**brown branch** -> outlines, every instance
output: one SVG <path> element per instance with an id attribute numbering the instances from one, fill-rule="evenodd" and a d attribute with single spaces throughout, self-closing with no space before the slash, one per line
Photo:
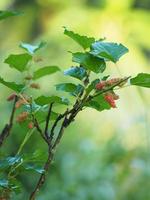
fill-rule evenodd
<path id="1" fill-rule="evenodd" d="M 2 131 L 0 135 L 0 147 L 1 147 L 6 139 L 10 134 L 10 132 L 13 126 L 13 122 L 16 109 L 16 107 L 15 106 L 18 99 L 17 95 L 16 94 L 14 101 L 10 117 L 9 122 L 10 123 L 6 124 Z"/>
<path id="2" fill-rule="evenodd" d="M 48 127 L 51 115 L 53 103 L 51 103 L 49 107 L 48 114 L 46 118 L 46 122 L 45 129 L 44 133 L 46 138 L 48 139 L 49 138 L 48 131 Z"/>
<path id="3" fill-rule="evenodd" d="M 35 200 L 36 195 L 39 191 L 45 182 L 46 176 L 46 175 L 48 172 L 51 162 L 53 158 L 53 154 L 54 155 L 52 150 L 50 149 L 52 148 L 49 148 L 48 155 L 48 157 L 45 163 L 44 167 L 44 171 L 41 175 L 36 186 L 34 190 L 31 194 L 29 198 L 29 200 Z"/>

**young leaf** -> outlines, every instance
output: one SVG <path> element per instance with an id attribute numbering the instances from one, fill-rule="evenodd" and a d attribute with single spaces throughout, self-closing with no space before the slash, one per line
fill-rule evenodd
<path id="1" fill-rule="evenodd" d="M 98 111 L 108 110 L 112 108 L 111 107 L 108 103 L 109 102 L 105 102 L 107 101 L 105 100 L 103 95 L 100 95 L 94 98 L 89 102 L 88 103 L 87 102 L 85 106 L 93 108 L 97 110 Z"/>
<path id="2" fill-rule="evenodd" d="M 78 34 L 73 32 L 74 31 L 71 31 L 64 27 L 65 28 L 64 33 L 66 35 L 73 39 L 75 41 L 81 46 L 85 49 L 89 48 L 91 45 L 91 44 L 95 42 L 95 38 L 92 37 L 82 36 Z"/>
<path id="3" fill-rule="evenodd" d="M 80 85 L 76 85 L 71 83 L 61 83 L 63 84 L 58 84 L 56 85 L 56 89 L 57 91 L 61 91 L 68 92 L 74 96 L 76 96 L 81 92 L 83 91 L 84 87 L 83 86 L 79 84 Z"/>
<path id="4" fill-rule="evenodd" d="M 92 55 L 86 52 L 87 53 L 76 52 L 78 53 L 73 53 L 73 56 L 72 61 L 80 64 L 87 69 L 96 73 L 99 73 L 104 71 L 106 67 L 106 65 L 104 59 L 99 58 Z"/>
<path id="5" fill-rule="evenodd" d="M 101 58 L 105 59 L 107 61 L 111 61 L 115 63 L 119 60 L 120 57 L 124 55 L 124 54 L 128 52 L 128 49 L 124 46 L 121 44 L 105 42 L 98 41 L 100 42 L 94 42 L 96 43 L 92 44 L 90 53 L 93 55 L 98 57 Z"/>
<path id="6" fill-rule="evenodd" d="M 21 72 L 25 71 L 26 69 L 26 67 L 28 63 L 32 58 L 32 56 L 26 53 L 27 54 L 20 54 L 16 55 L 12 54 L 3 62 L 9 64 L 9 66 L 16 69 Z"/>
<path id="7" fill-rule="evenodd" d="M 33 54 L 37 51 L 39 50 L 47 44 L 45 42 L 41 42 L 37 45 L 32 45 L 27 43 L 23 43 L 23 41 L 19 46 L 27 51 L 28 53 Z"/>
<path id="8" fill-rule="evenodd" d="M 85 69 L 82 67 L 72 67 L 64 71 L 64 75 L 68 75 L 76 78 L 80 80 L 81 80 L 85 77 L 86 77 L 87 74 Z"/>
<path id="9" fill-rule="evenodd" d="M 47 67 L 42 67 L 44 68 L 38 69 L 38 70 L 34 72 L 33 79 L 35 80 L 40 78 L 44 76 L 52 74 L 58 71 L 60 71 L 60 68 L 56 66 L 45 66 Z"/>
<path id="10" fill-rule="evenodd" d="M 45 96 L 41 96 L 36 99 L 35 100 L 36 103 L 40 105 L 44 105 L 52 103 L 56 103 L 61 104 L 68 105 L 69 103 L 68 99 L 59 97 L 57 96 L 49 96 L 51 97 Z"/>
<path id="11" fill-rule="evenodd" d="M 139 74 L 135 77 L 131 79 L 130 80 L 131 85 L 135 85 L 143 87 L 147 87 L 150 88 L 150 74 L 145 73 L 141 73 Z"/>
<path id="12" fill-rule="evenodd" d="M 4 79 L 0 77 L 0 83 L 1 83 L 7 87 L 17 92 L 21 92 L 23 90 L 24 86 L 25 85 L 14 83 L 16 82 L 8 82 L 4 80 Z"/>
<path id="13" fill-rule="evenodd" d="M 14 16 L 18 16 L 22 14 L 21 12 L 11 11 L 0 11 L 0 20 L 6 19 L 6 18 Z"/>

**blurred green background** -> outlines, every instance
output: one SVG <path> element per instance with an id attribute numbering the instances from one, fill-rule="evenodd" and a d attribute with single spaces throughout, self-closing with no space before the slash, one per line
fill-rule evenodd
<path id="1" fill-rule="evenodd" d="M 123 89 L 117 92 L 121 97 L 117 104 L 118 108 L 110 111 L 105 111 L 100 113 L 95 110 L 88 109 L 79 114 L 76 120 L 67 130 L 55 157 L 48 179 L 45 185 L 36 200 L 150 200 L 150 111 L 150 94 L 149 90 L 144 88 L 138 89 L 132 86 Z M 71 60 L 71 55 L 67 52 L 81 50 L 75 42 L 63 35 L 62 25 L 83 35 L 95 36 L 97 38 L 106 37 L 108 41 L 120 42 L 129 48 L 130 52 L 126 55 L 116 65 L 109 64 L 105 73 L 106 75 L 119 76 L 135 75 L 140 72 L 149 72 L 150 60 L 150 0 L 40 0 L 0 0 L 0 10 L 11 9 L 25 12 L 22 16 L 10 18 L 5 20 L 0 23 L 0 54 L 1 76 L 10 81 L 15 79 L 19 81 L 19 72 L 11 70 L 3 61 L 10 53 L 14 53 L 23 52 L 18 47 L 21 41 L 29 43 L 35 43 L 41 41 L 46 41 L 47 45 L 39 54 L 43 60 L 39 65 L 57 65 L 64 69 L 72 65 Z M 11 136 L 7 141 L 2 151 L 7 155 L 14 155 L 25 134 L 18 125 L 16 125 Z M 0 128 L 7 122 L 11 105 L 6 102 L 6 98 L 10 94 L 10 90 L 0 85 L 0 117 Z M 28 194 L 32 189 L 38 177 L 36 174 L 27 173 L 19 177 L 24 189 L 20 195 L 11 197 L 14 200 L 27 199 Z M 47 94 L 55 93 L 53 83 L 63 80 L 63 75 L 59 73 L 53 77 L 47 77 L 39 82 L 43 91 Z M 33 135 L 31 139 L 25 147 L 24 152 L 33 153 L 37 150 L 47 151 L 43 143 L 37 135 Z M 34 95 L 38 95 L 37 91 Z"/>

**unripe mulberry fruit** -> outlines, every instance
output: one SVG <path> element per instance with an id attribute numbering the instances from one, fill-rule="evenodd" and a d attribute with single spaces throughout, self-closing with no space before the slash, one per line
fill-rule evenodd
<path id="1" fill-rule="evenodd" d="M 95 86 L 97 90 L 102 90 L 105 86 L 105 81 L 101 82 L 99 82 L 99 83 L 95 85 L 97 86 Z"/>
<path id="2" fill-rule="evenodd" d="M 104 97 L 105 99 L 109 104 L 112 108 L 116 108 L 115 100 L 114 100 L 112 95 L 108 94 L 107 93 Z"/>
<path id="3" fill-rule="evenodd" d="M 19 99 L 16 103 L 15 107 L 18 108 L 19 108 L 24 104 L 26 104 L 26 101 L 23 99 Z"/>
<path id="4" fill-rule="evenodd" d="M 33 83 L 29 86 L 32 88 L 36 89 L 40 89 L 40 85 L 36 83 Z"/>
<path id="5" fill-rule="evenodd" d="M 16 95 L 15 93 L 11 94 L 7 99 L 7 101 L 11 101 L 15 99 Z"/>
<path id="6" fill-rule="evenodd" d="M 32 122 L 29 122 L 28 127 L 30 129 L 32 129 L 34 127 Z"/>
<path id="7" fill-rule="evenodd" d="M 20 123 L 26 120 L 28 116 L 28 112 L 24 112 L 20 113 L 17 117 L 16 121 Z"/>
<path id="8" fill-rule="evenodd" d="M 30 75 L 29 75 L 24 78 L 27 80 L 31 80 L 33 77 Z"/>

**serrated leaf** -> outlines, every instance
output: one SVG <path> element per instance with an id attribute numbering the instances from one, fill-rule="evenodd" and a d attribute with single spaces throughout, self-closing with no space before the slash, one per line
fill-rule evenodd
<path id="1" fill-rule="evenodd" d="M 81 80 L 86 77 L 87 73 L 85 69 L 82 67 L 72 67 L 64 71 L 64 75 L 69 75 L 70 76 L 78 79 Z"/>
<path id="2" fill-rule="evenodd" d="M 45 42 L 41 42 L 37 45 L 32 45 L 27 43 L 23 43 L 23 41 L 19 46 L 24 49 L 29 53 L 33 54 L 37 51 L 44 47 L 46 44 Z"/>
<path id="3" fill-rule="evenodd" d="M 147 87 L 150 88 L 150 74 L 145 73 L 141 73 L 139 74 L 135 77 L 130 79 L 130 81 L 131 85 L 135 85 L 143 87 Z"/>
<path id="4" fill-rule="evenodd" d="M 93 108 L 97 110 L 98 111 L 108 110 L 112 108 L 111 107 L 108 103 L 109 102 L 105 102 L 107 101 L 105 100 L 103 95 L 100 95 L 94 98 L 89 102 L 88 103 L 87 102 L 85 106 Z"/>
<path id="5" fill-rule="evenodd" d="M 78 53 L 73 53 L 73 56 L 72 61 L 80 64 L 85 68 L 96 73 L 99 73 L 104 71 L 106 67 L 106 65 L 104 59 L 99 58 L 92 55 L 86 52 L 87 53 L 76 52 Z"/>
<path id="6" fill-rule="evenodd" d="M 76 96 L 80 94 L 84 89 L 85 88 L 81 85 L 80 84 L 76 85 L 72 83 L 60 83 L 62 84 L 57 84 L 56 87 L 57 92 L 58 91 L 62 91 L 67 92 L 74 96 Z"/>
<path id="7" fill-rule="evenodd" d="M 24 86 L 25 85 L 14 83 L 16 82 L 8 82 L 4 80 L 4 79 L 0 77 L 0 83 L 1 83 L 7 87 L 17 92 L 21 92 L 23 90 Z"/>
<path id="8" fill-rule="evenodd" d="M 22 14 L 21 12 L 11 11 L 5 10 L 7 11 L 0 11 L 0 20 L 6 19 L 6 18 L 14 16 L 18 16 Z"/>
<path id="9" fill-rule="evenodd" d="M 32 58 L 32 56 L 26 53 L 24 54 L 14 54 L 8 55 L 10 56 L 6 59 L 5 59 L 4 63 L 10 64 L 9 65 L 9 66 L 16 69 L 21 72 L 25 71 L 28 63 Z"/>
<path id="10" fill-rule="evenodd" d="M 89 48 L 91 45 L 91 44 L 95 42 L 95 38 L 92 37 L 82 36 L 78 34 L 73 32 L 74 31 L 71 31 L 64 27 L 65 28 L 64 33 L 66 35 L 73 39 L 75 41 L 81 46 L 85 49 Z"/>
<path id="11" fill-rule="evenodd" d="M 128 52 L 128 49 L 124 46 L 121 44 L 105 42 L 98 41 L 100 42 L 96 42 L 92 44 L 90 53 L 93 55 L 98 57 L 101 58 L 105 59 L 107 61 L 111 61 L 115 63 L 119 60 L 121 56 L 122 56 Z"/>
<path id="12" fill-rule="evenodd" d="M 68 99 L 59 97 L 57 96 L 49 96 L 51 97 L 45 96 L 41 96 L 36 99 L 35 100 L 36 103 L 40 105 L 44 105 L 52 103 L 56 103 L 66 105 L 70 104 L 69 103 Z"/>
<path id="13" fill-rule="evenodd" d="M 35 80 L 47 75 L 50 75 L 57 72 L 58 71 L 60 71 L 60 68 L 56 66 L 47 66 L 45 67 L 44 67 L 40 69 L 38 69 L 38 70 L 34 72 L 33 79 Z"/>

